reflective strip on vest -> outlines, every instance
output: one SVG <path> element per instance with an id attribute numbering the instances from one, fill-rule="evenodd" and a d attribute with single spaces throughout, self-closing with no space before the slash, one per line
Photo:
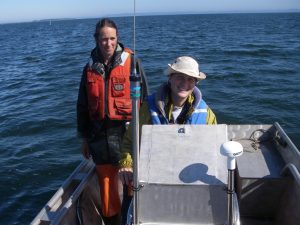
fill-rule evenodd
<path id="1" fill-rule="evenodd" d="M 207 113 L 207 109 L 206 108 L 204 109 L 194 109 L 196 110 L 192 113 Z"/>
<path id="2" fill-rule="evenodd" d="M 123 66 L 124 66 L 126 61 L 129 56 L 129 53 L 127 52 L 123 52 L 121 55 L 121 59 L 122 61 L 120 65 Z"/>
<path id="3" fill-rule="evenodd" d="M 151 111 L 151 116 L 158 116 L 157 112 Z"/>
<path id="4" fill-rule="evenodd" d="M 203 99 L 201 99 L 201 101 L 195 110 L 192 114 L 187 120 L 187 124 L 206 124 L 207 114 L 208 116 L 207 109 L 207 105 Z"/>

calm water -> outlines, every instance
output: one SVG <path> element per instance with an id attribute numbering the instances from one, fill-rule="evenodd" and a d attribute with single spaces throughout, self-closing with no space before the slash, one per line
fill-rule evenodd
<path id="1" fill-rule="evenodd" d="M 11 24 L 0 25 L 0 181 L 0 224 L 28 224 L 82 159 L 80 152 L 80 141 L 76 136 L 76 100 L 82 68 L 87 61 L 94 44 L 92 35 L 96 19 L 83 20 L 53 21 L 51 25 L 47 22 Z M 300 14 L 240 14 L 137 17 L 136 39 L 136 50 L 143 63 L 152 92 L 165 78 L 163 71 L 167 64 L 179 55 L 192 55 L 200 61 L 202 71 L 207 73 L 207 79 L 200 84 L 204 97 L 217 116 L 219 123 L 238 124 L 258 124 L 279 122 L 297 147 L 300 148 Z M 121 41 L 129 47 L 133 46 L 132 35 L 133 31 L 132 18 L 114 18 L 120 29 Z"/>

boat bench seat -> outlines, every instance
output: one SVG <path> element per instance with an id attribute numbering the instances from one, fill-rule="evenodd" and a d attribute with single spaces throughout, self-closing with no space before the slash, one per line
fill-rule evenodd
<path id="1" fill-rule="evenodd" d="M 142 134 L 140 154 L 140 167 L 139 182 L 142 186 L 139 192 L 138 209 L 138 220 L 143 224 L 224 224 L 227 219 L 227 194 L 226 190 L 227 176 L 227 158 L 220 154 L 220 145 L 227 141 L 227 129 L 226 125 L 211 126 L 199 125 L 186 126 L 184 125 L 174 125 L 170 126 L 160 125 L 147 125 L 142 127 Z"/>

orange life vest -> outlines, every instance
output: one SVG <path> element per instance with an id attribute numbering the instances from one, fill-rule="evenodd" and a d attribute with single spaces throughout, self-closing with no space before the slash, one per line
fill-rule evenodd
<path id="1" fill-rule="evenodd" d="M 117 66 L 112 69 L 110 73 L 107 81 L 107 85 L 105 85 L 105 79 L 103 75 L 93 70 L 88 66 L 87 71 L 87 81 L 86 85 L 87 89 L 87 93 L 89 112 L 91 119 L 104 119 L 106 114 L 111 120 L 129 120 L 133 117 L 131 116 L 132 108 L 132 102 L 130 96 L 130 82 L 129 78 L 131 70 L 131 50 L 125 48 L 121 56 L 122 62 Z"/>

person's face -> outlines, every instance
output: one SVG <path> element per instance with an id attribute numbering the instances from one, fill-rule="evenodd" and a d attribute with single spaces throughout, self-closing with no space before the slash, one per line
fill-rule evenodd
<path id="1" fill-rule="evenodd" d="M 177 98 L 178 99 L 185 99 L 192 93 L 194 88 L 196 84 L 196 79 L 190 76 L 180 73 L 175 73 L 170 76 L 169 80 L 171 88 L 172 96 Z"/>
<path id="2" fill-rule="evenodd" d="M 113 55 L 115 50 L 117 46 L 117 34 L 116 29 L 109 27 L 102 27 L 99 33 L 98 42 L 100 49 L 101 52 L 105 60 L 110 60 Z"/>

